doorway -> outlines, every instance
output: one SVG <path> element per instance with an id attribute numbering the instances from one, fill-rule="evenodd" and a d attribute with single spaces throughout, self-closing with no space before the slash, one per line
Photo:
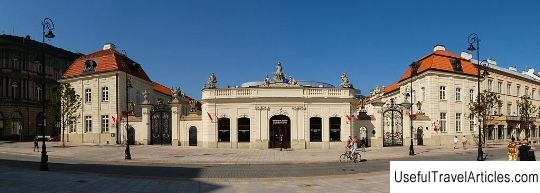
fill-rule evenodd
<path id="1" fill-rule="evenodd" d="M 290 148 L 291 146 L 290 140 L 291 142 L 290 133 L 291 133 L 290 126 L 290 119 L 288 116 L 282 115 L 274 115 L 269 121 L 270 128 L 269 133 L 269 148 L 279 148 L 281 147 L 286 148 Z"/>
<path id="2" fill-rule="evenodd" d="M 197 146 L 197 128 L 195 126 L 191 126 L 189 129 L 189 146 Z"/>

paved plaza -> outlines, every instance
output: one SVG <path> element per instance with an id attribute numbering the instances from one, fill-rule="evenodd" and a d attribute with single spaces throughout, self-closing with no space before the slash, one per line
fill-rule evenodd
<path id="1" fill-rule="evenodd" d="M 476 148 L 454 150 L 453 147 L 430 147 L 422 146 L 416 147 L 417 156 L 408 157 L 408 147 L 376 148 L 369 148 L 362 153 L 363 163 L 339 163 L 337 158 L 341 151 L 337 150 L 292 150 L 282 151 L 272 149 L 264 150 L 215 149 L 197 148 L 187 148 L 164 146 L 131 146 L 133 160 L 128 161 L 124 160 L 124 146 L 118 145 L 97 146 L 91 145 L 71 146 L 64 148 L 57 142 L 48 143 L 50 172 L 38 172 L 40 153 L 33 151 L 31 142 L 0 142 L 0 180 L 1 192 L 163 192 L 367 192 L 389 192 L 389 160 L 475 160 Z M 499 145 L 493 145 L 485 150 L 490 154 L 490 160 L 505 160 L 504 148 Z"/>
<path id="2" fill-rule="evenodd" d="M 300 163 L 333 163 L 338 162 L 339 155 L 345 150 L 321 150 L 311 149 L 291 150 L 267 149 L 263 150 L 249 149 L 222 149 L 208 148 L 138 145 L 131 147 L 132 160 L 126 162 L 135 163 L 174 164 L 270 164 L 291 163 L 295 164 Z M 49 142 L 47 146 L 48 155 L 53 159 L 58 158 L 66 160 L 71 160 L 70 163 L 79 161 L 90 162 L 94 161 L 110 164 L 125 164 L 124 155 L 125 146 L 119 145 L 89 145 L 69 146 L 62 148 L 61 142 Z M 367 148 L 365 152 L 361 152 L 362 159 L 371 160 L 388 160 L 405 157 L 408 157 L 408 146 L 402 146 L 400 147 L 372 148 Z M 476 147 L 468 146 L 467 150 L 459 149 L 453 149 L 453 147 L 427 146 L 415 146 L 415 150 L 417 157 L 438 155 L 452 153 L 457 153 L 476 152 Z M 0 142 L 0 153 L 5 153 L 32 156 L 40 156 L 39 152 L 33 152 L 32 142 Z M 492 147 L 500 147 L 500 145 L 495 145 Z"/>

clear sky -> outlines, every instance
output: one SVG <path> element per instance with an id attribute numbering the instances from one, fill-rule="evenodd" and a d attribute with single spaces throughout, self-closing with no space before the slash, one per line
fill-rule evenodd
<path id="1" fill-rule="evenodd" d="M 23 36 L 30 35 L 35 39 L 40 38 L 42 18 L 49 17 L 54 20 L 56 37 L 48 43 L 68 50 L 88 54 L 101 49 L 104 42 L 114 42 L 119 50 L 126 50 L 129 57 L 140 63 L 152 80 L 168 86 L 178 86 L 189 95 L 195 98 L 201 98 L 201 90 L 211 72 L 216 72 L 219 87 L 235 86 L 247 81 L 262 80 L 266 74 L 272 74 L 278 61 L 282 62 L 285 73 L 299 80 L 314 80 L 339 85 L 341 72 L 347 72 L 354 86 L 366 94 L 375 86 L 388 85 L 396 81 L 411 62 L 431 52 L 434 44 L 445 44 L 448 51 L 458 54 L 468 46 L 467 36 L 474 31 L 481 37 L 481 59 L 494 58 L 500 66 L 517 66 L 520 71 L 528 67 L 535 67 L 540 71 L 540 5 L 535 1 L 474 1 L 470 0 L 378 1 L 251 0 L 135 1 L 75 1 L 71 0 L 25 1 L 21 0 L 13 1 L 0 0 L 0 33 Z"/>

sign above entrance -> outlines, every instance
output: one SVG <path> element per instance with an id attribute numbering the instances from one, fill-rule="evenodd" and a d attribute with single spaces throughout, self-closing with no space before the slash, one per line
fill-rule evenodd
<path id="1" fill-rule="evenodd" d="M 288 120 L 272 120 L 272 122 L 274 125 L 279 124 L 288 124 Z"/>

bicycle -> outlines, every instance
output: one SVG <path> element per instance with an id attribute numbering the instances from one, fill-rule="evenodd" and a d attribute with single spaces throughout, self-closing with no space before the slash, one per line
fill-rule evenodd
<path id="1" fill-rule="evenodd" d="M 346 151 L 338 157 L 341 163 L 352 161 L 356 163 L 360 161 L 361 159 L 361 154 L 356 151 L 355 151 L 351 156 L 350 151 Z"/>

